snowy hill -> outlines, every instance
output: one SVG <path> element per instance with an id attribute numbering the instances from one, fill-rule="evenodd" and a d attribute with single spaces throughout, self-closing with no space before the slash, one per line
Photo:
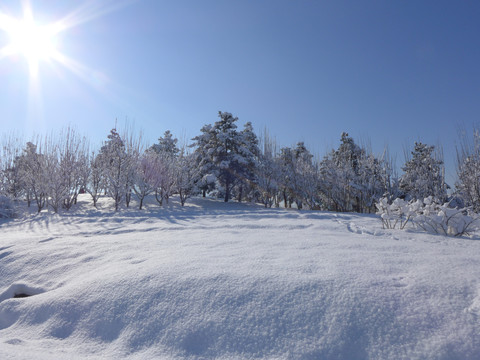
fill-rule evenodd
<path id="1" fill-rule="evenodd" d="M 41 214 L 24 220 L 3 221 L 0 226 L 0 359 L 155 359 L 214 359 L 480 359 L 480 241 L 393 230 L 383 230 L 379 218 L 372 216 L 263 208 L 259 206 L 194 199 L 181 208 L 175 200 L 164 209 L 151 205 L 145 210 L 123 210 L 116 214 L 107 206 L 95 211 L 85 199 L 73 213 L 60 215 Z M 33 295 L 20 298 L 14 295 Z"/>

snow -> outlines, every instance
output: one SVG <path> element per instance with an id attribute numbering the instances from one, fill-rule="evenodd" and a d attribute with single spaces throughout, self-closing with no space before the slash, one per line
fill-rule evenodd
<path id="1" fill-rule="evenodd" d="M 214 359 L 480 359 L 480 242 L 474 238 L 454 238 L 400 230 L 384 230 L 378 216 L 264 208 L 260 205 L 229 203 L 209 199 L 193 198 L 182 208 L 175 197 L 162 209 L 150 199 L 143 210 L 124 209 L 115 214 L 108 199 L 100 199 L 101 210 L 93 209 L 86 195 L 72 212 L 56 215 L 42 213 L 23 220 L 0 220 L 0 359 L 154 359 Z M 32 295 L 24 298 L 13 298 L 19 294 Z"/>

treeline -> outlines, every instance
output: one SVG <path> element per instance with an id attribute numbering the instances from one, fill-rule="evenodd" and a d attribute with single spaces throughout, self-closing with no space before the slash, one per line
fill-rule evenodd
<path id="1" fill-rule="evenodd" d="M 227 112 L 219 112 L 217 122 L 203 126 L 190 145 L 179 147 L 177 139 L 168 131 L 152 146 L 143 146 L 141 138 L 130 133 L 120 134 L 113 128 L 99 150 L 91 151 L 87 140 L 71 129 L 49 137 L 37 139 L 20 145 L 12 136 L 4 141 L 0 161 L 0 192 L 2 200 L 25 201 L 39 212 L 48 207 L 55 212 L 69 209 L 76 203 L 78 194 L 85 192 L 90 194 L 93 206 L 97 206 L 98 198 L 103 195 L 112 197 L 116 211 L 122 206 L 130 207 L 132 197 L 136 197 L 140 210 L 147 195 L 154 195 L 160 206 L 173 195 L 178 195 L 183 206 L 191 195 L 213 196 L 229 200 L 259 202 L 268 207 L 290 207 L 347 212 L 376 212 L 375 203 L 381 198 L 417 199 L 431 196 L 440 201 L 447 201 L 447 188 L 442 154 L 433 146 L 417 143 L 402 168 L 402 175 L 398 176 L 390 158 L 385 154 L 376 157 L 367 147 L 358 145 L 346 132 L 341 135 L 339 146 L 318 161 L 301 141 L 296 146 L 280 148 L 266 135 L 259 139 L 248 121 L 240 131 L 237 126 L 238 118 Z M 480 210 L 480 142 L 476 141 L 473 146 L 464 146 L 458 153 L 458 181 L 454 192 L 456 200 Z"/>

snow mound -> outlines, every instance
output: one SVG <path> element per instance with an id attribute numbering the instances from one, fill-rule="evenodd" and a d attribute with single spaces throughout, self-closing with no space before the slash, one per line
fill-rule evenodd
<path id="1" fill-rule="evenodd" d="M 32 286 L 26 284 L 22 284 L 13 284 L 6 290 L 0 294 L 0 302 L 10 298 L 19 298 L 28 297 L 39 294 L 43 293 L 44 291 L 43 289 Z"/>
<path id="2" fill-rule="evenodd" d="M 115 214 L 85 211 L 55 217 L 39 216 L 26 220 L 17 220 L 1 225 L 0 260 L 0 359 L 92 358 L 97 359 L 179 359 L 391 359 L 480 359 L 480 324 L 478 320 L 480 305 L 480 241 L 381 229 L 381 222 L 376 216 L 268 209 L 249 204 L 225 204 L 212 200 L 194 199 L 184 209 L 175 201 L 163 209 L 147 206 L 145 211 L 125 210 Z M 13 298 L 18 293 L 37 296 Z"/>

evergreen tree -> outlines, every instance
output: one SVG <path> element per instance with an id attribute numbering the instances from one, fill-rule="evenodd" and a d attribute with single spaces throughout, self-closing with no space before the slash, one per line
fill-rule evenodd
<path id="1" fill-rule="evenodd" d="M 435 147 L 424 144 L 416 141 L 414 149 L 411 153 L 412 157 L 405 164 L 402 168 L 404 172 L 400 179 L 400 188 L 404 193 L 407 199 L 422 199 L 431 196 L 441 202 L 446 201 L 447 189 L 444 179 L 444 166 L 443 161 L 438 153 L 434 153 Z"/>
<path id="2" fill-rule="evenodd" d="M 219 121 L 215 122 L 213 126 L 207 125 L 202 128 L 202 134 L 192 139 L 194 141 L 196 162 L 201 169 L 202 179 L 206 179 L 212 175 L 216 178 L 223 192 L 225 202 L 228 202 L 231 197 L 236 186 L 240 186 L 242 192 L 244 184 L 253 179 L 253 173 L 251 169 L 254 163 L 254 152 L 259 152 L 253 148 L 257 145 L 251 125 L 247 123 L 245 130 L 239 133 L 236 124 L 238 118 L 227 112 L 219 112 Z"/>
<path id="3" fill-rule="evenodd" d="M 258 163 L 258 157 L 260 153 L 258 145 L 258 139 L 253 129 L 251 122 L 247 122 L 244 126 L 244 128 L 239 134 L 238 144 L 236 148 L 238 155 L 241 160 L 239 161 L 240 165 L 236 174 L 238 181 L 235 189 L 238 201 L 242 201 L 243 196 L 250 194 L 255 190 L 255 170 Z"/>
<path id="4" fill-rule="evenodd" d="M 386 161 L 377 159 L 374 155 L 368 152 L 365 148 L 358 146 L 348 134 L 344 132 L 341 136 L 341 143 L 338 149 L 326 155 L 320 164 L 320 170 L 321 184 L 319 186 L 324 206 L 329 210 L 340 211 L 371 212 L 375 211 L 375 202 L 385 194 L 389 189 L 390 175 L 390 170 L 389 165 Z"/>
<path id="5" fill-rule="evenodd" d="M 457 171 L 458 179 L 456 183 L 456 192 L 467 206 L 472 206 L 475 212 L 480 212 L 480 135 L 477 129 L 475 130 L 473 136 L 473 145 L 470 145 L 465 141 L 461 150 L 457 152 L 457 158 L 458 166 Z"/>
<path id="6" fill-rule="evenodd" d="M 197 169 L 194 182 L 196 186 L 201 192 L 203 197 L 205 197 L 207 192 L 212 191 L 215 187 L 216 182 L 215 167 L 208 152 L 209 150 L 209 145 L 213 137 L 213 132 L 211 123 L 201 127 L 201 134 L 192 139 L 193 144 L 189 146 L 195 148 L 193 155 L 196 169 Z"/>
<path id="7" fill-rule="evenodd" d="M 159 137 L 158 142 L 157 144 L 152 145 L 151 149 L 157 153 L 157 154 L 161 154 L 165 153 L 169 154 L 173 156 L 177 156 L 180 151 L 181 150 L 177 147 L 178 139 L 173 137 L 173 136 L 169 130 L 165 131 L 165 132 L 163 137 Z"/>

